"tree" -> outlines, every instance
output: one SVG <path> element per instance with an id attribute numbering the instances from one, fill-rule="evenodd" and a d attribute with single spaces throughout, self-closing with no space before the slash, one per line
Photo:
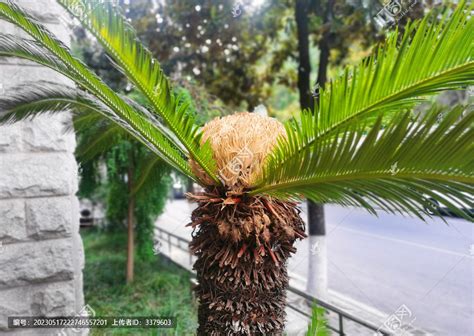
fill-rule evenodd
<path id="1" fill-rule="evenodd" d="M 74 122 L 78 140 L 76 155 L 83 168 L 81 174 L 80 193 L 85 196 L 90 196 L 97 192 L 105 189 L 105 197 L 107 205 L 106 217 L 109 229 L 122 229 L 125 221 L 127 229 L 127 254 L 126 277 L 127 283 L 132 283 L 134 276 L 134 270 L 135 250 L 138 257 L 143 260 L 149 260 L 154 257 L 153 229 L 155 219 L 163 210 L 168 194 L 170 184 L 169 167 L 143 145 L 132 138 L 122 129 L 96 113 L 92 114 L 85 114 L 74 117 Z M 106 175 L 102 181 L 95 176 L 101 175 L 97 171 L 101 165 L 105 166 Z"/>
<path id="2" fill-rule="evenodd" d="M 80 105 L 102 114 L 134 136 L 175 169 L 187 175 L 205 188 L 205 192 L 190 197 L 199 203 L 191 218 L 194 230 L 191 248 L 196 255 L 197 286 L 199 335 L 215 335 L 219 334 L 252 335 L 282 334 L 284 328 L 285 290 L 288 285 L 286 261 L 295 250 L 293 242 L 304 237 L 304 225 L 294 201 L 306 197 L 318 203 L 330 202 L 348 206 L 360 206 L 375 214 L 374 205 L 385 211 L 407 213 L 423 218 L 439 212 L 428 199 L 432 198 L 462 217 L 471 218 L 469 214 L 456 206 L 458 200 L 472 207 L 473 175 L 472 145 L 474 113 L 464 114 L 462 107 L 441 114 L 432 111 L 423 116 L 410 114 L 411 109 L 426 97 L 447 89 L 459 89 L 474 83 L 473 49 L 470 37 L 474 24 L 469 8 L 463 3 L 437 24 L 430 24 L 427 18 L 408 26 L 399 46 L 397 34 L 391 35 L 372 56 L 326 85 L 321 91 L 314 113 L 305 111 L 284 126 L 277 120 L 255 114 L 239 113 L 212 120 L 199 130 L 194 115 L 187 112 L 187 105 L 176 97 L 158 63 L 136 38 L 135 34 L 120 14 L 110 5 L 95 6 L 82 2 L 83 10 L 76 14 L 86 28 L 94 34 L 127 77 L 149 100 L 151 110 L 144 109 L 123 99 L 80 62 L 39 23 L 14 4 L 0 2 L 0 16 L 16 25 L 33 37 L 34 41 L 4 34 L 0 40 L 0 54 L 26 58 L 54 69 L 72 79 L 78 86 L 75 95 L 67 95 L 58 88 L 44 83 L 20 94 L 13 94 L 0 99 L 1 122 L 21 120 L 47 111 L 53 113 Z M 65 7 L 73 12 L 79 0 L 59 0 Z"/>
<path id="3" fill-rule="evenodd" d="M 162 60 L 162 67 L 166 73 L 184 78 L 194 78 L 211 94 L 219 97 L 229 106 L 251 110 L 260 103 L 269 94 L 268 87 L 273 78 L 260 69 L 266 64 L 262 61 L 273 45 L 278 44 L 280 31 L 284 28 L 284 21 L 277 19 L 283 7 L 266 5 L 260 8 L 248 1 L 243 1 L 237 16 L 232 15 L 235 0 L 211 1 L 207 0 L 198 2 L 169 0 L 157 2 L 155 6 L 150 6 L 150 1 L 136 0 L 130 2 L 126 9 L 126 15 L 138 32 L 138 36 L 158 59 Z"/>

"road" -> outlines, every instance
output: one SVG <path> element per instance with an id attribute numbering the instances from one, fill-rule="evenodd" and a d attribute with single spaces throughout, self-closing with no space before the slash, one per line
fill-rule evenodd
<path id="1" fill-rule="evenodd" d="M 474 235 L 473 224 L 462 219 L 448 219 L 446 224 L 438 218 L 427 223 L 420 220 L 396 215 L 380 214 L 378 218 L 370 215 L 363 210 L 355 208 L 348 209 L 332 205 L 326 206 L 329 288 L 386 313 L 390 314 L 403 304 L 412 311 L 413 325 L 438 335 L 474 335 L 473 317 L 474 301 L 473 286 L 474 268 L 473 251 Z M 307 261 L 310 249 L 306 240 L 298 243 L 298 252 L 289 264 L 289 270 L 305 277 L 307 273 Z"/>
<path id="2" fill-rule="evenodd" d="M 474 296 L 473 289 L 474 267 L 474 235 L 473 224 L 461 219 L 448 219 L 446 224 L 438 218 L 425 223 L 418 219 L 397 215 L 381 214 L 377 218 L 358 208 L 344 208 L 328 204 L 326 208 L 329 289 L 388 314 L 395 312 L 402 304 L 411 311 L 413 326 L 430 332 L 434 335 L 465 336 L 474 335 Z M 190 239 L 190 229 L 183 226 L 189 222 L 189 217 L 192 207 L 184 200 L 168 203 L 166 215 L 168 219 L 162 227 Z M 297 243 L 298 251 L 289 263 L 288 269 L 299 277 L 307 278 L 308 258 L 311 250 L 307 239 Z"/>

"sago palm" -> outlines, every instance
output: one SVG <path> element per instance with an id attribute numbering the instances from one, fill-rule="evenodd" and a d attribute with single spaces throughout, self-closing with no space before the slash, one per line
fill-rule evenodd
<path id="1" fill-rule="evenodd" d="M 45 83 L 1 98 L 2 122 L 16 121 L 46 112 L 53 113 L 80 107 L 105 116 L 130 133 L 171 166 L 204 187 L 206 192 L 189 196 L 199 204 L 192 216 L 193 237 L 191 248 L 196 255 L 197 286 L 199 335 L 279 335 L 284 331 L 285 290 L 288 284 L 287 259 L 295 250 L 293 243 L 306 235 L 296 202 L 305 197 L 317 202 L 363 207 L 374 214 L 376 207 L 387 212 L 407 213 L 423 218 L 436 211 L 429 199 L 434 199 L 465 218 L 470 216 L 455 206 L 460 201 L 472 207 L 473 175 L 473 115 L 460 107 L 449 111 L 432 110 L 420 116 L 410 111 L 427 97 L 443 90 L 461 89 L 474 83 L 473 39 L 474 21 L 471 16 L 472 8 L 463 3 L 440 19 L 428 16 L 420 22 L 408 25 L 403 35 L 391 34 L 372 56 L 330 83 L 322 90 L 315 111 L 304 111 L 295 119 L 284 125 L 274 119 L 244 112 L 213 120 L 200 129 L 194 116 L 174 93 L 158 62 L 140 43 L 126 20 L 111 5 L 79 0 L 59 0 L 101 43 L 116 65 L 149 100 L 151 108 L 145 109 L 115 93 L 36 20 L 12 3 L 0 3 L 0 16 L 24 30 L 32 39 L 2 34 L 0 38 L 0 55 L 24 58 L 55 70 L 75 82 L 77 88 L 67 88 Z"/>

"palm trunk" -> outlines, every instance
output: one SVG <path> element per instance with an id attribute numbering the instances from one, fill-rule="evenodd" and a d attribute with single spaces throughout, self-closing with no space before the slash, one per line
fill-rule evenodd
<path id="1" fill-rule="evenodd" d="M 286 291 L 288 280 L 286 263 L 289 256 L 296 251 L 293 245 L 296 239 L 304 237 L 304 224 L 294 203 L 284 202 L 260 197 L 222 198 L 215 194 L 190 195 L 191 200 L 199 201 L 199 205 L 192 213 L 193 239 L 190 246 L 197 259 L 194 265 L 197 275 L 198 285 L 195 290 L 199 301 L 198 316 L 199 326 L 197 335 L 281 335 L 284 329 L 285 317 Z"/>

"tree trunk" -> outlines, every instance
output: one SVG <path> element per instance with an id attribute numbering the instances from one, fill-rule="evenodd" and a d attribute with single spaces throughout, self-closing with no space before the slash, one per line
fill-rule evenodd
<path id="1" fill-rule="evenodd" d="M 314 100 L 311 94 L 310 83 L 311 66 L 310 62 L 309 43 L 308 21 L 309 1 L 307 0 L 297 0 L 295 6 L 295 16 L 297 28 L 299 63 L 298 70 L 298 80 L 297 85 L 298 85 L 300 105 L 303 110 L 307 108 L 312 109 L 314 105 Z"/>
<path id="2" fill-rule="evenodd" d="M 128 203 L 127 226 L 128 235 L 127 250 L 127 258 L 126 281 L 128 283 L 132 283 L 134 276 L 134 218 L 135 202 L 135 198 L 132 193 L 133 187 L 133 172 L 132 163 L 131 161 L 127 173 L 128 183 L 128 187 L 129 199 Z"/>
<path id="3" fill-rule="evenodd" d="M 327 6 L 325 11 L 321 14 L 323 22 L 322 35 L 318 45 L 320 51 L 320 55 L 318 69 L 317 84 L 322 88 L 324 87 L 327 81 L 327 71 L 329 63 L 330 50 L 330 46 L 329 44 L 330 40 L 331 24 L 333 14 L 334 0 L 328 0 Z"/>
<path id="4" fill-rule="evenodd" d="M 190 244 L 191 251 L 198 257 L 193 267 L 197 273 L 198 284 L 196 294 L 199 301 L 198 316 L 199 326 L 197 335 L 282 335 L 284 329 L 286 297 L 288 282 L 286 263 L 289 256 L 296 251 L 293 245 L 296 239 L 304 238 L 304 223 L 300 217 L 296 204 L 260 197 L 225 198 L 215 194 L 202 194 L 190 198 L 200 203 L 192 215 L 193 238 Z"/>
<path id="5" fill-rule="evenodd" d="M 309 248 L 307 290 L 311 294 L 322 298 L 326 297 L 327 291 L 327 262 L 320 262 L 326 258 L 326 243 L 321 241 L 324 240 L 325 230 L 324 209 L 323 205 L 308 201 L 308 223 L 310 236 L 318 236 L 312 238 L 309 243 Z M 308 16 L 310 8 L 310 4 L 308 0 L 296 0 L 295 15 L 297 25 L 298 37 L 299 64 L 298 79 L 298 85 L 300 96 L 300 105 L 302 109 L 308 108 L 313 111 L 314 105 L 314 99 L 311 94 L 310 83 L 310 75 L 311 71 L 309 47 Z M 323 34 L 318 44 L 320 51 L 320 57 L 319 61 L 317 83 L 320 87 L 324 87 L 327 80 L 327 70 L 330 50 L 329 45 L 329 38 L 330 28 L 329 23 L 332 17 L 332 11 L 335 0 L 329 0 L 326 9 L 323 13 L 323 5 L 318 1 L 313 3 L 316 14 L 323 17 Z M 314 254 L 315 247 L 319 248 L 319 254 Z M 316 242 L 322 246 L 315 246 Z"/>
<path id="6" fill-rule="evenodd" d="M 309 235 L 308 244 L 309 248 L 307 285 L 306 287 L 307 293 L 325 301 L 328 297 L 328 272 L 326 234 L 324 210 L 323 205 L 308 201 L 308 227 Z"/>
<path id="7" fill-rule="evenodd" d="M 308 223 L 310 239 L 309 240 L 309 248 L 310 252 L 308 260 L 308 269 L 307 292 L 321 299 L 327 299 L 328 280 L 327 257 L 326 232 L 326 225 L 323 205 L 308 201 Z M 318 45 L 320 52 L 316 85 L 323 89 L 327 81 L 327 72 L 329 63 L 330 49 L 329 45 L 331 22 L 333 14 L 334 0 L 328 0 L 325 10 L 323 12 L 323 6 L 319 3 L 320 14 L 323 20 L 322 35 Z M 316 99 L 320 98 L 316 95 Z"/>
<path id="8" fill-rule="evenodd" d="M 330 33 L 330 26 L 333 14 L 334 0 L 328 0 L 326 10 L 320 14 L 323 18 L 323 33 L 318 45 L 320 51 L 320 55 L 318 69 L 318 75 L 316 84 L 323 89 L 327 81 L 327 71 L 329 63 L 330 47 L 329 43 Z M 324 209 L 323 205 L 308 201 L 308 223 L 310 236 L 326 236 Z M 323 6 L 318 2 L 318 10 L 322 11 Z"/>

